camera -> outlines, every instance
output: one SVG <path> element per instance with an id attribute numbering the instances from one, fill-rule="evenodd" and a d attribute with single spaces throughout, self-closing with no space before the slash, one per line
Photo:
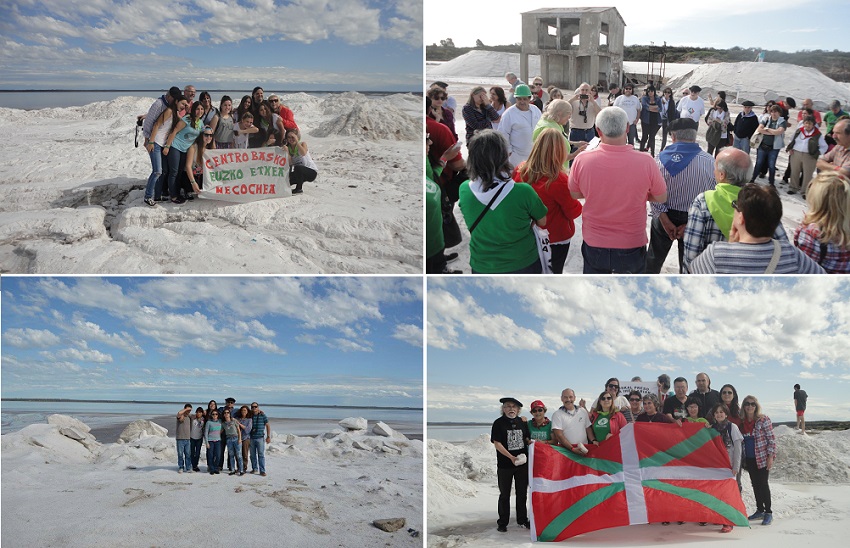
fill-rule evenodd
<path id="1" fill-rule="evenodd" d="M 140 127 L 143 125 L 144 121 L 144 117 L 137 117 L 137 126 Z"/>
<path id="2" fill-rule="evenodd" d="M 579 95 L 580 99 L 584 100 L 589 98 L 589 95 L 585 94 L 581 94 Z"/>

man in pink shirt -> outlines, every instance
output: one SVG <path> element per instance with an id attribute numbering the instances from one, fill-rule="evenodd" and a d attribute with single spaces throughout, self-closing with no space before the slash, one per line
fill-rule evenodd
<path id="1" fill-rule="evenodd" d="M 659 169 L 651 156 L 633 149 L 627 142 L 628 122 L 626 112 L 618 107 L 607 107 L 599 113 L 596 120 L 596 130 L 601 142 L 598 148 L 578 154 L 571 169 L 569 188 L 574 199 L 585 199 L 582 220 L 582 254 L 584 261 L 583 274 L 619 273 L 644 273 L 647 239 L 647 201 L 663 203 L 667 198 L 666 186 Z"/>

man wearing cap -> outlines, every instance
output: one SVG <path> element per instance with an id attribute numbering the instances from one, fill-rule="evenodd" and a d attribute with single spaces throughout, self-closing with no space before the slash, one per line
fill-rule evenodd
<path id="1" fill-rule="evenodd" d="M 749 154 L 751 149 L 750 144 L 750 140 L 758 127 L 759 123 L 758 116 L 753 112 L 752 107 L 756 105 L 752 101 L 746 100 L 742 103 L 743 111 L 736 116 L 734 124 L 733 146 Z"/>
<path id="2" fill-rule="evenodd" d="M 447 98 L 444 103 L 442 107 L 449 109 L 454 113 L 456 111 L 457 103 L 456 99 L 448 94 L 447 89 L 450 86 L 445 82 L 441 81 L 437 81 L 432 84 L 431 88 L 438 87 L 442 89 L 446 94 Z"/>
<path id="3" fill-rule="evenodd" d="M 628 144 L 632 146 L 637 138 L 637 126 L 636 122 L 640 115 L 641 107 L 641 103 L 640 99 L 633 95 L 633 84 L 627 83 L 623 89 L 623 94 L 615 99 L 613 106 L 621 108 L 626 112 L 629 126 L 628 129 Z"/>
<path id="4" fill-rule="evenodd" d="M 646 260 L 646 273 L 655 274 L 660 273 L 673 242 L 678 240 L 679 273 L 684 273 L 683 265 L 684 247 L 682 240 L 688 218 L 688 210 L 696 197 L 701 193 L 714 188 L 715 184 L 714 171 L 714 159 L 696 143 L 698 123 L 689 118 L 679 118 L 672 121 L 669 125 L 672 143 L 661 152 L 656 161 L 667 188 L 667 200 L 663 203 L 650 203 L 652 217 L 649 247 Z"/>
<path id="5" fill-rule="evenodd" d="M 575 405 L 576 394 L 571 388 L 567 388 L 562 391 L 561 398 L 563 404 L 552 416 L 552 435 L 557 444 L 577 454 L 584 454 L 582 447 L 588 443 L 587 429 L 591 424 L 588 412 L 584 409 Z"/>
<path id="6" fill-rule="evenodd" d="M 595 149 L 578 154 L 573 163 L 569 183 L 570 194 L 577 199 L 586 198 L 583 210 L 583 232 L 582 255 L 584 261 L 583 274 L 622 273 L 644 273 L 646 265 L 646 201 L 664 202 L 667 198 L 666 186 L 654 158 L 627 144 L 627 115 L 622 108 L 610 107 L 601 110 L 596 119 L 596 130 L 602 143 Z"/>
<path id="7" fill-rule="evenodd" d="M 541 117 L 541 111 L 531 103 L 532 94 L 529 87 L 525 84 L 519 84 L 515 90 L 516 104 L 508 108 L 502 116 L 499 125 L 498 131 L 505 135 L 508 142 L 509 159 L 512 166 L 517 166 L 528 158 L 531 151 L 533 139 L 532 140 L 533 131 Z"/>
<path id="8" fill-rule="evenodd" d="M 753 170 L 753 165 L 750 155 L 736 148 L 726 147 L 715 158 L 714 170 L 715 188 L 699 194 L 688 211 L 688 221 L 683 235 L 684 251 L 683 264 L 687 271 L 691 262 L 713 241 L 728 241 L 734 213 L 732 202 L 736 200 L 741 187 L 748 182 Z M 773 235 L 773 239 L 782 240 L 788 239 L 780 222 Z"/>
<path id="9" fill-rule="evenodd" d="M 515 75 L 515 73 L 509 72 L 505 74 L 505 78 L 511 86 L 512 94 L 507 98 L 512 105 L 516 103 L 514 93 L 519 85 L 527 85 Z"/>
<path id="10" fill-rule="evenodd" d="M 699 95 L 702 87 L 694 85 L 689 88 L 689 95 L 681 99 L 677 106 L 681 118 L 689 118 L 698 123 L 701 118 L 705 115 L 705 108 L 704 101 Z"/>
<path id="11" fill-rule="evenodd" d="M 517 523 L 526 528 L 530 527 L 526 505 L 528 482 L 527 446 L 531 443 L 530 433 L 526 422 L 518 416 L 523 404 L 513 397 L 500 398 L 502 405 L 502 415 L 493 423 L 491 431 L 491 443 L 495 445 L 497 460 L 497 473 L 499 492 L 497 531 L 506 533 L 510 518 L 510 502 L 511 486 L 515 483 L 515 491 Z"/>

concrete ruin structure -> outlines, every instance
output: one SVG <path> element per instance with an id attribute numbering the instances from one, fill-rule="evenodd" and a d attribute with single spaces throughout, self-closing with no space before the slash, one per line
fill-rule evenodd
<path id="1" fill-rule="evenodd" d="M 546 85 L 553 84 L 565 90 L 575 89 L 583 82 L 606 85 L 611 82 L 621 83 L 623 75 L 624 33 L 626 24 L 615 7 L 587 7 L 583 8 L 545 8 L 522 13 L 522 39 L 520 59 L 520 78 L 527 83 L 534 75 L 528 75 L 529 55 L 539 55 L 541 62 L 541 75 Z"/>

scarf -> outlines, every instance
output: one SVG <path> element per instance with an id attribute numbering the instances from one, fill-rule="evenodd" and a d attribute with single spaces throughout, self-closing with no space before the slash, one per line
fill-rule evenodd
<path id="1" fill-rule="evenodd" d="M 659 160 L 671 176 L 674 177 L 687 167 L 693 159 L 701 150 L 700 146 L 696 143 L 682 142 L 674 142 L 663 150 L 659 155 Z"/>
<path id="2" fill-rule="evenodd" d="M 737 199 L 740 187 L 726 183 L 718 183 L 714 190 L 705 191 L 704 195 L 708 209 L 715 223 L 721 231 L 726 240 L 728 240 L 733 218 L 734 212 L 731 206 L 731 202 Z"/>

